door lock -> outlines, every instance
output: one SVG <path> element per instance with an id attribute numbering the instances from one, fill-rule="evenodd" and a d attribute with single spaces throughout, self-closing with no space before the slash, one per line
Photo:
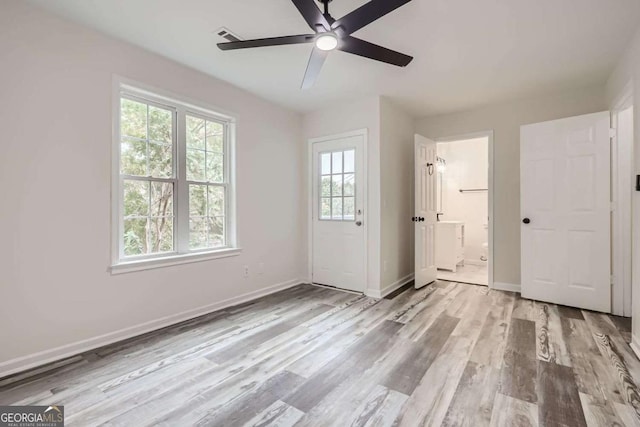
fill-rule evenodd
<path id="1" fill-rule="evenodd" d="M 357 221 L 356 220 L 355 225 L 359 227 L 362 226 L 362 221 Z"/>
<path id="2" fill-rule="evenodd" d="M 525 218 L 521 221 L 525 224 L 528 224 L 532 221 L 528 218 Z"/>

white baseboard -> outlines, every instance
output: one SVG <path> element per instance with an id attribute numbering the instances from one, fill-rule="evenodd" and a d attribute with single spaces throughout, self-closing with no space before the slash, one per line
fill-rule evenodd
<path id="1" fill-rule="evenodd" d="M 493 285 L 492 289 L 515 292 L 521 292 L 521 286 L 520 284 L 516 284 L 501 282 L 494 282 Z"/>
<path id="2" fill-rule="evenodd" d="M 365 295 L 374 298 L 383 298 L 398 289 L 405 285 L 409 282 L 414 279 L 414 273 L 412 273 L 398 280 L 387 286 L 382 289 L 370 289 L 372 288 L 366 290 Z"/>
<path id="3" fill-rule="evenodd" d="M 637 357 L 640 359 L 640 339 L 639 339 L 634 335 L 632 333 L 632 339 L 630 345 L 631 348 Z"/>
<path id="4" fill-rule="evenodd" d="M 268 287 L 194 309 L 175 314 L 109 333 L 68 344 L 55 348 L 8 360 L 0 363 L 0 378 L 4 377 L 69 357 L 107 345 L 150 332 L 226 308 L 259 298 L 276 292 L 284 290 L 305 282 L 299 279 L 294 279 Z"/>

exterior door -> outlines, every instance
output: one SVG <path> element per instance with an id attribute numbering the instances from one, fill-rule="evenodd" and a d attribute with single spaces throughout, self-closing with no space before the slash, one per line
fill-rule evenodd
<path id="1" fill-rule="evenodd" d="M 604 312 L 611 311 L 610 249 L 610 141 L 609 130 L 610 116 L 607 111 L 588 115 L 523 126 L 521 132 L 521 245 L 522 297 Z"/>
<path id="2" fill-rule="evenodd" d="M 366 178 L 364 153 L 365 135 L 359 135 L 344 137 L 313 143 L 312 152 L 312 196 L 313 240 L 312 251 L 312 279 L 314 283 L 360 292 L 364 292 L 366 271 L 365 254 L 365 176 Z"/>
<path id="3" fill-rule="evenodd" d="M 436 280 L 437 276 L 437 269 L 435 259 L 435 230 L 437 219 L 437 178 L 436 163 L 437 151 L 435 142 L 419 135 L 415 135 L 415 215 L 412 219 L 415 223 L 415 287 L 420 288 Z"/>

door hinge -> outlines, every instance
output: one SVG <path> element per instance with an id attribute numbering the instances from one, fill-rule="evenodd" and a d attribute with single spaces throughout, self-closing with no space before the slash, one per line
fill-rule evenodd
<path id="1" fill-rule="evenodd" d="M 614 285 L 616 280 L 615 279 L 615 275 L 611 275 L 610 277 L 610 281 L 612 288 Z"/>
<path id="2" fill-rule="evenodd" d="M 610 128 L 609 131 L 609 137 L 612 139 L 616 137 L 617 135 L 617 129 L 613 128 Z"/>
<path id="3" fill-rule="evenodd" d="M 616 210 L 617 206 L 616 207 L 616 202 L 611 202 L 610 205 L 610 211 L 612 212 Z"/>

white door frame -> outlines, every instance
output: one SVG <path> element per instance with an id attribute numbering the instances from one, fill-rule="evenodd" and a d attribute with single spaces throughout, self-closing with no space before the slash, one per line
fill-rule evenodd
<path id="1" fill-rule="evenodd" d="M 612 249 L 613 253 L 612 262 L 612 314 L 623 316 L 632 316 L 631 296 L 632 290 L 632 261 L 631 240 L 633 215 L 628 216 L 632 221 L 623 221 L 624 213 L 632 210 L 631 192 L 624 194 L 622 180 L 626 178 L 619 173 L 620 160 L 626 156 L 631 159 L 631 172 L 627 179 L 632 180 L 635 176 L 635 167 L 633 159 L 634 143 L 632 139 L 630 147 L 620 147 L 619 143 L 618 122 L 618 114 L 633 105 L 633 85 L 630 80 L 611 107 L 611 127 L 617 130 L 613 136 L 611 150 L 612 155 L 611 162 L 612 196 Z M 635 182 L 631 182 L 631 191 L 634 190 Z"/>
<path id="2" fill-rule="evenodd" d="M 308 139 L 307 172 L 307 209 L 308 253 L 308 266 L 307 279 L 308 283 L 313 283 L 313 216 L 315 213 L 313 207 L 313 144 L 329 141 L 357 136 L 363 136 L 363 166 L 365 167 L 364 182 L 361 184 L 362 188 L 364 212 L 362 217 L 364 232 L 363 246 L 364 254 L 364 276 L 365 289 L 363 289 L 363 293 L 367 291 L 368 277 L 368 213 L 369 209 L 368 202 L 368 185 L 369 174 L 367 149 L 368 145 L 368 129 L 365 128 L 352 131 L 331 135 L 313 138 Z"/>
<path id="3" fill-rule="evenodd" d="M 488 288 L 494 288 L 494 196 L 494 134 L 493 130 L 489 130 L 437 138 L 434 140 L 438 143 L 473 139 L 486 137 L 488 140 L 488 209 L 489 216 L 488 225 L 488 275 Z"/>

